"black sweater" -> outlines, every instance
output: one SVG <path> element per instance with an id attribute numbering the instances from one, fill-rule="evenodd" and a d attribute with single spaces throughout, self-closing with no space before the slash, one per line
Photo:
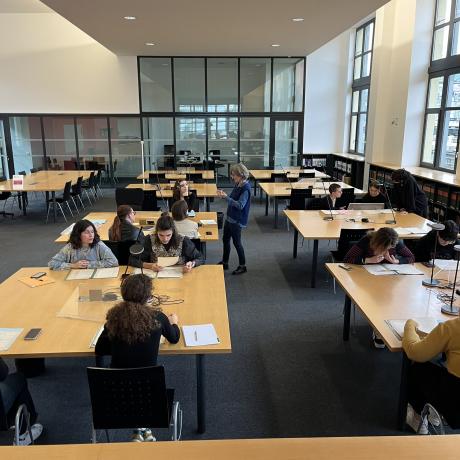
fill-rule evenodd
<path id="1" fill-rule="evenodd" d="M 387 206 L 387 201 L 388 201 L 382 193 L 380 193 L 375 197 L 373 197 L 368 193 L 362 197 L 360 201 L 363 203 L 384 203 L 385 205 L 386 208 Z"/>
<path id="2" fill-rule="evenodd" d="M 133 368 L 151 366 L 157 365 L 157 360 L 161 335 L 163 335 L 169 342 L 174 344 L 178 342 L 180 337 L 180 331 L 177 325 L 171 325 L 167 316 L 161 312 L 155 313 L 155 319 L 160 323 L 159 327 L 152 329 L 150 335 L 142 342 L 129 344 L 117 338 L 110 339 L 108 333 L 106 325 L 96 344 L 95 351 L 97 355 L 112 355 L 111 368 Z"/>
<path id="3" fill-rule="evenodd" d="M 431 260 L 435 241 L 437 232 L 435 230 L 431 230 L 430 232 L 423 237 L 417 241 L 414 251 L 415 258 L 416 262 L 427 262 Z M 454 245 L 458 242 L 444 246 L 437 244 L 436 253 L 435 258 L 440 259 L 454 259 L 456 258 L 454 249 Z"/>
<path id="4" fill-rule="evenodd" d="M 392 204 L 395 208 L 404 209 L 408 212 L 411 212 L 419 215 L 423 217 L 427 217 L 427 210 L 428 202 L 425 193 L 420 188 L 415 179 L 410 175 L 405 181 L 404 183 L 396 184 L 393 190 L 393 197 Z"/>
<path id="5" fill-rule="evenodd" d="M 140 227 L 137 227 L 125 220 L 121 222 L 120 228 L 121 232 L 121 237 L 120 241 L 137 241 L 141 244 L 144 244 L 145 237 L 142 231 L 140 233 Z M 110 227 L 109 232 L 109 240 L 112 240 L 112 230 Z"/>

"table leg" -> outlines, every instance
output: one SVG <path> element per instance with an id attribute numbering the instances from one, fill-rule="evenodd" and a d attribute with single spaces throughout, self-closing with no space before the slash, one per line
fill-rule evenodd
<path id="1" fill-rule="evenodd" d="M 57 214 L 56 205 L 56 195 L 55 191 L 50 192 L 52 193 L 53 209 L 53 217 L 55 223 L 56 221 Z"/>
<path id="2" fill-rule="evenodd" d="M 408 398 L 407 400 L 408 386 L 408 377 L 409 369 L 411 362 L 407 356 L 405 352 L 403 352 L 401 370 L 400 392 L 399 396 L 398 409 L 398 429 L 404 432 L 405 426 L 406 414 L 407 410 L 407 406 Z"/>
<path id="3" fill-rule="evenodd" d="M 351 298 L 346 295 L 345 294 L 344 313 L 343 334 L 343 340 L 345 341 L 349 341 L 350 327 L 351 303 Z"/>
<path id="4" fill-rule="evenodd" d="M 274 214 L 275 212 L 274 221 L 274 228 L 278 228 L 278 199 L 275 195 L 274 200 Z"/>
<path id="5" fill-rule="evenodd" d="M 201 241 L 201 251 L 205 260 L 206 260 L 206 243 L 205 241 Z"/>
<path id="6" fill-rule="evenodd" d="M 265 216 L 268 216 L 269 201 L 269 197 L 267 193 L 266 192 L 266 196 L 265 211 Z"/>
<path id="7" fill-rule="evenodd" d="M 196 357 L 196 365 L 197 387 L 197 421 L 198 427 L 197 429 L 200 434 L 204 433 L 206 429 L 206 423 L 205 390 L 206 390 L 205 383 L 205 356 L 199 353 Z"/>
<path id="8" fill-rule="evenodd" d="M 257 181 L 258 180 L 254 179 L 254 197 L 258 196 L 257 195 Z"/>
<path id="9" fill-rule="evenodd" d="M 318 250 L 318 240 L 316 239 L 314 240 L 313 249 L 312 263 L 311 282 L 311 287 L 314 288 L 316 287 L 316 274 L 317 270 Z"/>
<path id="10" fill-rule="evenodd" d="M 26 192 L 22 192 L 21 195 L 22 204 L 23 208 L 23 215 L 26 215 Z"/>
<path id="11" fill-rule="evenodd" d="M 293 252 L 293 256 L 294 260 L 297 256 L 298 242 L 298 231 L 296 228 L 294 231 L 294 235 Z"/>
<path id="12" fill-rule="evenodd" d="M 206 206 L 206 211 L 209 212 L 210 210 L 210 198 L 206 197 L 204 198 Z"/>

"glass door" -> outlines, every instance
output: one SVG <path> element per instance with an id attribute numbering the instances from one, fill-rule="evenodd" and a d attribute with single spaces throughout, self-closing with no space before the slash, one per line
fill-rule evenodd
<path id="1" fill-rule="evenodd" d="M 299 119 L 291 118 L 287 119 L 283 118 L 271 118 L 270 155 L 270 167 L 274 168 L 285 167 L 290 167 L 297 166 L 298 162 L 298 155 L 301 151 L 301 146 L 300 131 L 301 123 Z"/>
<path id="2" fill-rule="evenodd" d="M 8 160 L 7 151 L 6 132 L 6 128 L 4 120 L 0 119 L 0 178 L 4 178 L 8 179 L 10 177 L 9 175 Z"/>

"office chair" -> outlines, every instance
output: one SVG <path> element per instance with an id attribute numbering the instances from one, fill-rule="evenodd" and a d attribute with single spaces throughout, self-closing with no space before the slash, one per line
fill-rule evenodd
<path id="1" fill-rule="evenodd" d="M 172 441 L 180 440 L 182 428 L 182 412 L 179 402 L 174 400 L 174 389 L 166 389 L 164 366 L 152 366 L 150 367 L 121 369 L 88 367 L 87 371 L 92 411 L 92 442 L 97 443 L 96 430 L 105 430 L 108 442 L 109 440 L 108 429 L 123 429 L 140 427 L 159 428 L 170 428 Z"/>
<path id="2" fill-rule="evenodd" d="M 315 172 L 300 172 L 299 174 L 299 178 L 315 178 Z"/>
<path id="3" fill-rule="evenodd" d="M 293 210 L 305 210 L 307 205 L 307 200 L 311 199 L 312 195 L 312 189 L 296 189 L 292 188 L 290 194 L 289 203 L 286 207 L 286 209 Z M 286 219 L 287 223 L 287 229 L 289 232 L 289 219 Z"/>
<path id="4" fill-rule="evenodd" d="M 91 205 L 91 200 L 89 196 L 88 191 L 90 192 L 95 202 L 97 198 L 96 183 L 96 178 L 93 170 L 90 174 L 90 175 L 86 184 L 84 183 L 82 184 L 82 188 L 86 195 Z"/>
<path id="5" fill-rule="evenodd" d="M 73 217 L 73 213 L 70 207 L 69 202 L 72 198 L 71 193 L 71 181 L 65 182 L 65 185 L 62 197 L 55 197 L 55 203 L 51 197 L 46 202 L 47 208 L 47 212 L 46 223 L 48 223 L 50 209 L 50 205 L 56 203 L 60 210 L 64 218 L 65 222 L 67 222 L 66 216 L 61 205 L 67 204 L 67 206 L 72 217 Z"/>
<path id="6" fill-rule="evenodd" d="M 337 201 L 339 202 L 335 205 L 338 207 L 348 207 L 349 204 L 355 201 L 355 197 L 354 188 L 342 188 L 342 196 Z"/>
<path id="7" fill-rule="evenodd" d="M 124 204 L 130 205 L 134 211 L 142 210 L 144 199 L 144 192 L 142 188 L 116 188 L 115 193 L 115 197 L 117 206 Z"/>
<path id="8" fill-rule="evenodd" d="M 120 266 L 123 265 L 128 265 L 130 261 L 130 254 L 129 250 L 132 245 L 136 244 L 136 241 L 132 240 L 128 240 L 124 241 L 105 241 L 105 243 L 116 257 Z"/>
<path id="9" fill-rule="evenodd" d="M 0 215 L 4 216 L 5 217 L 9 216 L 14 217 L 14 213 L 4 211 L 6 206 L 8 198 L 13 198 L 13 203 L 11 207 L 11 210 L 14 204 L 14 200 L 16 199 L 11 192 L 1 192 L 0 195 L 0 201 L 4 201 L 3 211 L 0 211 Z M 4 177 L 0 177 L 0 182 L 2 182 L 6 180 L 6 178 Z"/>
<path id="10" fill-rule="evenodd" d="M 76 184 L 72 185 L 71 189 L 71 198 L 77 211 L 77 214 L 79 214 L 79 210 L 74 197 L 78 197 L 79 200 L 83 210 L 85 209 L 82 198 L 83 189 L 82 188 L 83 176 L 79 176 L 77 180 Z"/>

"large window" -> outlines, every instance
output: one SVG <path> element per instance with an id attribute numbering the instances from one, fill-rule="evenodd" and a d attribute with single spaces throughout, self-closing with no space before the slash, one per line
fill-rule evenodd
<path id="1" fill-rule="evenodd" d="M 372 58 L 373 52 L 374 28 L 375 21 L 372 20 L 359 27 L 356 31 L 355 40 L 353 70 L 352 97 L 352 105 L 350 122 L 349 151 L 355 153 L 364 155 L 366 146 L 368 104 L 370 88 Z"/>
<path id="2" fill-rule="evenodd" d="M 428 71 L 428 85 L 424 125 L 424 132 L 421 150 L 421 165 L 427 167 L 451 172 L 455 172 L 458 152 L 460 109 L 460 37 L 459 33 L 460 21 L 460 0 L 437 0 L 436 5 L 430 67 Z"/>

